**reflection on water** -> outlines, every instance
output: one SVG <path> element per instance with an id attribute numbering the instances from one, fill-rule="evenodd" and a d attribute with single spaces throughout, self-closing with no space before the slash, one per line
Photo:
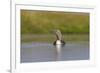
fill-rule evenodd
<path id="1" fill-rule="evenodd" d="M 62 46 L 58 44 L 55 46 L 56 51 L 57 55 L 56 53 L 56 60 L 59 61 L 61 60 L 61 52 Z"/>
<path id="2" fill-rule="evenodd" d="M 57 61 L 61 61 L 76 60 L 88 60 L 89 58 L 89 44 L 87 43 L 65 43 L 67 44 L 63 47 L 59 46 L 59 45 L 55 47 L 56 46 L 54 46 L 50 43 L 22 43 L 21 46 L 21 63 L 36 62 L 44 62 Z"/>

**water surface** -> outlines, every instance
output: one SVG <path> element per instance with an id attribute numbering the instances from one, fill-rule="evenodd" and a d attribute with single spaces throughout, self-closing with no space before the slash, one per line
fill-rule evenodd
<path id="1" fill-rule="evenodd" d="M 88 60 L 89 58 L 89 46 L 88 42 L 80 42 L 66 43 L 66 45 L 60 49 L 60 51 L 58 54 L 57 48 L 51 43 L 39 43 L 29 42 L 27 43 L 22 43 L 21 46 L 21 63 L 25 63 L 36 62 L 44 62 L 59 61 L 68 61 L 83 60 Z"/>

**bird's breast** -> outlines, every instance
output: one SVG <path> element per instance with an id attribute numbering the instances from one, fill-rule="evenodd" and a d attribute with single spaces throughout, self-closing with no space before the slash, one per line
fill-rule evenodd
<path id="1" fill-rule="evenodd" d="M 62 43 L 60 42 L 62 41 L 58 40 L 57 39 L 56 44 L 60 45 Z"/>

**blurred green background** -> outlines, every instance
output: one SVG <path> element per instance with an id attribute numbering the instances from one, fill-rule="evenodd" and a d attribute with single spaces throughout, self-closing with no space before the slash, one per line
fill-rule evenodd
<path id="1" fill-rule="evenodd" d="M 59 29 L 63 34 L 65 36 L 63 36 L 66 41 L 72 41 L 70 40 L 78 41 L 76 40 L 80 41 L 78 40 L 84 41 L 88 41 L 89 39 L 89 13 L 75 12 L 67 12 L 51 11 L 42 11 L 26 10 L 21 10 L 21 32 L 22 42 L 29 41 L 53 41 L 51 40 L 55 38 L 53 36 L 51 32 L 51 31 L 55 29 Z M 40 37 L 37 37 L 38 36 Z M 46 39 L 43 39 L 44 38 Z"/>

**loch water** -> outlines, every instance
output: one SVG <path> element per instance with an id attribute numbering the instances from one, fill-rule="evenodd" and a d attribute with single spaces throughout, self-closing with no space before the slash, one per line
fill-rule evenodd
<path id="1" fill-rule="evenodd" d="M 42 43 L 44 42 L 40 43 L 42 42 L 38 43 L 34 42 L 30 42 L 28 43 L 22 43 L 21 46 L 21 50 L 20 55 L 21 55 L 20 57 L 21 63 L 26 63 L 41 62 L 45 62 L 60 61 L 69 61 L 84 60 L 89 60 L 89 53 L 90 55 L 89 50 L 89 44 L 86 42 L 80 42 L 66 43 L 67 44 L 63 47 L 59 48 L 55 47 L 52 43 Z M 58 49 L 60 50 L 58 53 Z"/>

